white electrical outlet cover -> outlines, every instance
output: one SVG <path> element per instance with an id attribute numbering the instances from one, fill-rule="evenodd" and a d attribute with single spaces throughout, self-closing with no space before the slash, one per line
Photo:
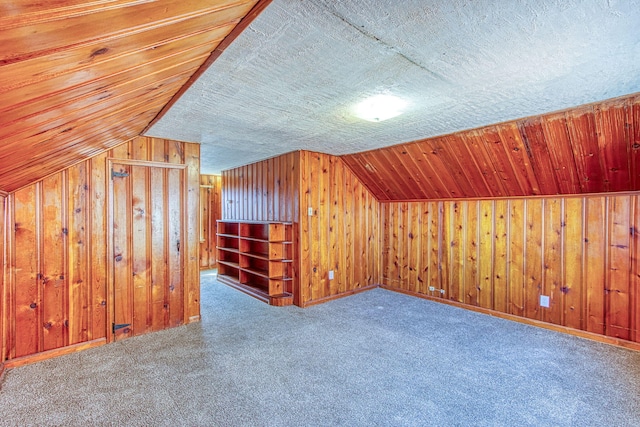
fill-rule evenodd
<path id="1" fill-rule="evenodd" d="M 543 307 L 548 308 L 550 305 L 550 296 L 540 295 L 540 306 Z"/>
<path id="2" fill-rule="evenodd" d="M 308 210 L 308 216 L 313 216 L 313 212 L 314 212 L 312 207 L 309 207 Z"/>
<path id="3" fill-rule="evenodd" d="M 331 270 L 328 272 L 328 276 L 329 280 L 333 280 L 334 278 L 334 272 L 335 271 Z"/>

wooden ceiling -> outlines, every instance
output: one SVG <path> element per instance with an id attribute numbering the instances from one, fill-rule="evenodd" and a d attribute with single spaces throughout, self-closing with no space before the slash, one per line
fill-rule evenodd
<path id="1" fill-rule="evenodd" d="M 30 0 L 0 2 L 0 192 L 10 192 L 58 170 L 105 150 L 140 134 L 177 93 L 185 90 L 193 75 L 219 55 L 222 49 L 269 3 L 261 0 L 193 0 L 187 1 L 155 0 L 56 0 L 41 2 Z"/>
<path id="2" fill-rule="evenodd" d="M 384 201 L 522 196 L 578 194 L 640 190 L 640 95 L 636 94 L 573 109 L 452 134 L 350 155 L 343 156 L 344 160 L 379 200 Z"/>

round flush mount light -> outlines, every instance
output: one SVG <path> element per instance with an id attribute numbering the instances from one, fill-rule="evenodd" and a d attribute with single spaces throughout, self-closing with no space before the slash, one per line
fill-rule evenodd
<path id="1" fill-rule="evenodd" d="M 369 97 L 355 106 L 355 114 L 362 119 L 373 122 L 378 122 L 393 118 L 403 113 L 403 109 L 407 106 L 407 102 L 396 96 L 384 94 L 380 94 Z"/>

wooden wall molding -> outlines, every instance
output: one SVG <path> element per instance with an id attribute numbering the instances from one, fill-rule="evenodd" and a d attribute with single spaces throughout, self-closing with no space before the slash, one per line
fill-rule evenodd
<path id="1" fill-rule="evenodd" d="M 56 349 L 46 351 L 31 355 L 24 356 L 9 360 L 5 362 L 5 368 L 10 369 L 22 366 L 52 358 L 77 352 L 96 347 L 101 346 L 107 343 L 106 338 L 101 338 L 94 340 L 76 344 Z"/>

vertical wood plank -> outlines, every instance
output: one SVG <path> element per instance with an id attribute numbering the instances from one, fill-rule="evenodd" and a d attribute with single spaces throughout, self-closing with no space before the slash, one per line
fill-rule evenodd
<path id="1" fill-rule="evenodd" d="M 451 261 L 450 274 L 451 278 L 449 288 L 447 292 L 448 298 L 454 301 L 460 302 L 464 302 L 465 276 L 464 272 L 465 264 L 465 244 L 464 244 L 466 224 L 466 210 L 467 204 L 460 202 L 450 202 L 451 227 Z"/>
<path id="2" fill-rule="evenodd" d="M 585 220 L 583 216 L 584 206 L 585 202 L 583 198 L 567 198 L 565 201 L 565 218 L 564 263 L 564 283 L 561 290 L 564 295 L 563 320 L 563 325 L 578 329 L 584 329 L 583 318 L 583 309 L 584 305 L 583 290 L 583 285 L 584 279 L 582 275 L 584 259 L 583 258 L 583 248 L 584 240 L 583 231 Z"/>
<path id="3" fill-rule="evenodd" d="M 478 296 L 480 284 L 480 280 L 478 268 L 480 229 L 480 205 L 478 201 L 469 201 L 468 206 L 466 224 L 466 237 L 465 242 L 466 262 L 464 283 L 465 287 L 464 302 L 471 305 L 478 305 Z"/>
<path id="4" fill-rule="evenodd" d="M 411 244 L 409 234 L 408 224 L 409 218 L 408 214 L 409 203 L 404 202 L 399 204 L 399 209 L 397 217 L 398 225 L 398 252 L 397 279 L 400 284 L 400 288 L 406 290 L 410 290 L 408 280 L 408 267 L 409 249 Z"/>
<path id="5" fill-rule="evenodd" d="M 35 353 L 40 350 L 41 324 L 40 320 L 41 300 L 38 283 L 40 275 L 39 266 L 39 232 L 37 224 L 37 215 L 41 207 L 39 201 L 39 184 L 34 184 L 13 193 L 14 205 L 14 236 L 13 271 L 14 277 L 13 282 L 14 288 L 13 292 L 14 304 L 13 312 L 15 317 L 11 345 L 10 358 L 23 356 Z"/>
<path id="6" fill-rule="evenodd" d="M 149 168 L 140 166 L 132 166 L 130 176 L 132 191 L 131 240 L 131 255 L 133 314 L 133 329 L 137 335 L 149 332 L 151 328 L 151 316 L 149 304 L 150 298 L 149 262 L 150 254 L 148 248 L 148 242 L 150 238 L 148 227 L 148 217 L 151 202 L 147 199 L 151 192 L 149 177 Z M 161 193 L 155 196 L 163 197 Z"/>
<path id="7" fill-rule="evenodd" d="M 42 273 L 39 282 L 41 286 L 42 304 L 41 308 L 42 314 L 42 350 L 49 350 L 63 347 L 68 339 L 65 324 L 67 317 L 67 299 L 68 287 L 65 267 L 66 237 L 69 233 L 66 222 L 66 204 L 64 190 L 66 173 L 57 173 L 43 180 L 41 185 L 42 209 L 41 223 L 42 231 L 41 245 L 38 249 L 42 254 L 46 253 L 46 256 L 41 256 L 41 263 Z M 74 313 L 69 313 L 74 321 Z"/>
<path id="8" fill-rule="evenodd" d="M 550 306 L 547 308 L 541 308 L 542 316 L 542 320 L 555 324 L 562 324 L 563 300 L 563 294 L 560 289 L 563 286 L 562 281 L 562 269 L 563 261 L 562 244 L 564 224 L 564 219 L 562 209 L 562 199 L 544 199 L 544 225 L 543 234 L 544 238 L 543 257 L 543 283 L 542 294 L 550 297 Z"/>
<path id="9" fill-rule="evenodd" d="M 629 196 L 610 197 L 609 238 L 609 274 L 607 290 L 607 308 L 605 320 L 607 335 L 625 339 L 630 339 L 630 324 L 629 320 L 630 309 L 629 305 L 630 261 L 630 235 L 629 230 L 631 201 Z"/>
<path id="10" fill-rule="evenodd" d="M 169 282 L 168 290 L 169 322 L 170 326 L 176 326 L 183 323 L 184 313 L 184 289 L 182 283 L 184 277 L 183 272 L 183 257 L 182 253 L 185 249 L 185 241 L 182 235 L 182 203 L 184 195 L 183 171 L 175 169 L 169 169 L 167 172 L 167 188 L 164 194 L 172 197 L 166 197 L 166 201 L 168 214 L 167 219 L 168 239 L 167 243 L 168 247 L 168 269 L 167 274 Z"/>
<path id="11" fill-rule="evenodd" d="M 354 176 L 345 168 L 344 186 L 343 193 L 343 206 L 342 210 L 343 214 L 344 228 L 343 263 L 341 273 L 341 279 L 342 285 L 339 292 L 344 292 L 349 289 L 354 280 L 353 277 L 353 266 L 354 262 L 358 262 L 354 255 L 353 249 L 354 231 L 352 226 L 354 211 L 353 200 Z M 384 252 L 379 255 L 384 258 Z"/>
<path id="12" fill-rule="evenodd" d="M 539 299 L 543 286 L 543 273 L 542 269 L 544 257 L 543 247 L 544 213 L 544 199 L 532 199 L 526 201 L 526 238 L 525 249 L 526 253 L 525 278 L 525 308 L 524 313 L 525 317 L 532 319 L 541 320 L 541 314 L 539 306 Z"/>
<path id="13" fill-rule="evenodd" d="M 509 290 L 508 276 L 508 266 L 509 262 L 508 253 L 509 215 L 508 200 L 496 200 L 494 204 L 494 256 L 493 279 L 493 309 L 503 313 L 508 313 Z"/>
<path id="14" fill-rule="evenodd" d="M 353 235 L 355 239 L 353 243 L 354 260 L 353 265 L 353 270 L 354 274 L 353 281 L 351 284 L 351 289 L 356 289 L 362 286 L 362 261 L 363 246 L 364 242 L 360 238 L 363 224 L 362 217 L 362 193 L 359 189 L 359 185 L 354 185 L 353 190 L 354 190 L 353 207 Z"/>
<path id="15" fill-rule="evenodd" d="M 167 278 L 168 258 L 167 250 L 168 246 L 168 236 L 166 220 L 168 216 L 168 209 L 163 192 L 152 192 L 150 199 L 151 233 L 151 250 L 150 269 L 151 289 L 150 294 L 151 329 L 155 331 L 163 329 L 169 325 L 168 282 Z M 167 188 L 167 171 L 159 168 L 150 168 L 150 188 L 161 189 Z"/>
<path id="16" fill-rule="evenodd" d="M 606 198 L 598 197 L 590 197 L 586 199 L 585 219 L 585 237 L 584 241 L 585 259 L 585 275 L 586 307 L 585 319 L 587 331 L 601 334 L 605 334 L 605 289 L 608 285 L 605 270 L 607 254 L 607 227 Z"/>
<path id="17" fill-rule="evenodd" d="M 478 305 L 481 307 L 491 309 L 493 308 L 493 279 L 494 255 L 494 250 L 493 246 L 494 240 L 494 202 L 483 200 L 479 202 L 480 206 L 480 212 L 479 225 L 480 233 L 478 263 L 479 278 L 478 297 Z"/>
<path id="18" fill-rule="evenodd" d="M 91 159 L 87 165 L 90 172 L 89 178 L 90 201 L 88 205 L 89 228 L 87 235 L 90 240 L 87 244 L 90 248 L 90 255 L 87 261 L 90 266 L 88 281 L 91 287 L 90 293 L 92 297 L 91 306 L 91 338 L 95 339 L 107 337 L 107 274 L 106 270 L 107 260 L 106 250 L 107 246 L 107 217 L 106 213 L 107 205 L 107 178 L 105 174 L 105 169 L 107 154 L 105 153 Z"/>
<path id="19" fill-rule="evenodd" d="M 73 344 L 87 341 L 93 336 L 92 332 L 93 327 L 91 319 L 92 303 L 92 287 L 89 278 L 89 237 L 87 233 L 89 220 L 87 195 L 88 191 L 87 163 L 85 162 L 68 169 L 68 236 L 68 274 L 69 294 L 68 298 L 69 304 L 69 343 Z"/>
<path id="20" fill-rule="evenodd" d="M 527 215 L 526 210 L 527 206 L 525 200 L 509 200 L 509 225 L 508 240 L 509 256 L 508 265 L 509 277 L 508 279 L 509 289 L 508 313 L 520 316 L 525 316 L 525 281 L 527 257 L 526 248 L 526 238 L 527 226 L 526 219 Z"/>
<path id="21" fill-rule="evenodd" d="M 407 280 L 406 289 L 416 293 L 419 289 L 418 280 L 421 238 L 418 218 L 420 214 L 420 211 L 418 203 L 407 203 L 407 227 L 406 231 L 408 256 L 406 260 L 407 268 Z"/>

